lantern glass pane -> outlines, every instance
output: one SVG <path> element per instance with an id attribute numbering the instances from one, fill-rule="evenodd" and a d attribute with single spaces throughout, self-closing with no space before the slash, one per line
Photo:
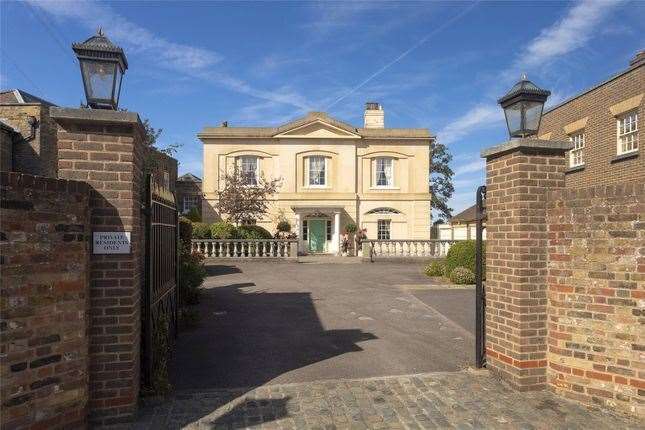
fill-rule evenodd
<path id="1" fill-rule="evenodd" d="M 525 128 L 529 133 L 533 132 L 537 132 L 539 127 L 543 104 L 543 103 L 531 101 L 525 101 L 525 113 L 526 117 L 525 124 Z"/>
<path id="2" fill-rule="evenodd" d="M 116 104 L 118 105 L 119 100 L 120 96 L 120 88 L 122 81 L 123 74 L 120 68 L 117 69 L 117 74 L 115 82 L 116 88 L 115 86 L 114 95 L 114 99 Z"/>
<path id="3" fill-rule="evenodd" d="M 116 63 L 110 62 L 86 61 L 82 61 L 82 67 L 83 77 L 86 87 L 88 98 L 98 100 L 111 101 L 115 75 L 116 71 Z"/>
<path id="4" fill-rule="evenodd" d="M 522 117 L 521 119 L 522 111 L 522 103 L 520 102 L 505 108 L 504 111 L 510 135 L 513 137 L 521 130 L 522 122 Z"/>

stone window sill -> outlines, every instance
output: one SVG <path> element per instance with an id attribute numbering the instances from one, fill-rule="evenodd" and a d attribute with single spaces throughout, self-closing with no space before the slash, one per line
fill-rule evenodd
<path id="1" fill-rule="evenodd" d="M 610 160 L 610 163 L 614 163 L 619 162 L 625 160 L 632 159 L 638 157 L 639 153 L 639 151 L 635 151 L 631 152 L 622 154 L 616 156 Z"/>
<path id="2" fill-rule="evenodd" d="M 564 173 L 567 174 L 568 174 L 584 170 L 586 165 L 582 164 L 581 165 L 570 167 L 567 169 L 566 169 Z"/>

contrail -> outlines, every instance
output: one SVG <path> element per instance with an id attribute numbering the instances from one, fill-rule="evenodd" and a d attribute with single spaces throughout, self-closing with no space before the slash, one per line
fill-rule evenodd
<path id="1" fill-rule="evenodd" d="M 362 87 L 373 79 L 404 58 L 413 51 L 426 42 L 433 36 L 454 22 L 462 17 L 475 7 L 479 2 L 478 0 L 458 14 L 442 24 L 405 51 L 393 60 L 385 65 L 356 86 L 330 104 L 326 106 L 325 111 L 344 99 Z"/>

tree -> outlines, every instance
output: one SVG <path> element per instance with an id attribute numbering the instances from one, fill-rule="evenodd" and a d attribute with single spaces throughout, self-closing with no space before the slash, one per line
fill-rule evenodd
<path id="1" fill-rule="evenodd" d="M 155 129 L 150 123 L 149 119 L 144 119 L 142 123 L 144 127 L 145 132 L 144 143 L 147 147 L 155 149 L 161 153 L 172 157 L 177 151 L 181 146 L 181 144 L 175 143 L 169 145 L 165 148 L 161 149 L 156 146 L 158 140 L 163 131 L 162 128 Z"/>
<path id="2" fill-rule="evenodd" d="M 144 144 L 149 147 L 154 147 L 163 130 L 162 128 L 156 129 L 150 123 L 149 119 L 144 119 L 142 123 L 144 127 L 145 131 L 145 139 Z"/>
<path id="3" fill-rule="evenodd" d="M 452 214 L 452 208 L 448 206 L 448 201 L 452 196 L 454 192 L 454 187 L 452 183 L 452 178 L 454 173 L 449 166 L 452 156 L 445 145 L 433 141 L 431 145 L 431 167 L 430 174 L 431 208 L 438 212 L 439 218 L 446 219 L 450 218 Z"/>
<path id="4" fill-rule="evenodd" d="M 261 176 L 257 181 L 257 185 L 247 185 L 248 177 L 242 174 L 241 170 L 235 169 L 233 172 L 224 176 L 225 185 L 224 189 L 219 195 L 218 211 L 222 214 L 227 215 L 229 220 L 237 224 L 251 224 L 266 214 L 268 210 L 269 198 L 276 193 L 281 183 L 280 179 L 267 180 Z"/>

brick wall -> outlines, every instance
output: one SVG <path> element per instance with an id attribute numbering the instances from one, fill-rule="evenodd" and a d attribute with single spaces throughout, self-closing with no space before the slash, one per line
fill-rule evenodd
<path id="1" fill-rule="evenodd" d="M 543 388 L 546 384 L 546 299 L 547 235 L 545 222 L 546 208 L 546 193 L 549 188 L 555 188 L 564 186 L 564 151 L 546 147 L 533 149 L 530 142 L 515 141 L 499 147 L 487 157 L 487 194 L 486 203 L 487 219 L 486 304 L 486 346 L 488 367 L 498 374 L 518 390 L 531 390 Z"/>
<path id="2" fill-rule="evenodd" d="M 555 191 L 549 194 L 547 217 L 549 239 L 548 314 L 549 347 L 547 357 L 549 364 L 548 379 L 551 386 L 560 394 L 585 403 L 596 404 L 645 417 L 645 184 L 639 181 L 615 185 L 604 185 Z"/>
<path id="3" fill-rule="evenodd" d="M 567 125 L 588 117 L 586 124 L 583 129 L 585 134 L 584 169 L 568 172 L 566 176 L 566 185 L 578 187 L 622 182 L 629 180 L 638 180 L 645 181 L 645 155 L 642 148 L 645 143 L 643 135 L 645 116 L 645 104 L 642 97 L 638 110 L 639 116 L 640 149 L 638 157 L 614 161 L 617 154 L 617 131 L 616 118 L 608 108 L 645 92 L 645 63 L 641 63 L 638 67 L 633 67 L 625 74 L 550 111 L 544 115 L 540 127 L 539 136 L 550 134 L 548 138 L 552 140 L 568 140 L 569 136 L 564 129 Z"/>
<path id="4" fill-rule="evenodd" d="M 37 103 L 26 103 L 24 104 L 0 104 L 0 118 L 9 125 L 18 131 L 22 137 L 14 140 L 13 151 L 13 170 L 18 172 L 47 177 L 57 177 L 57 160 L 56 127 L 49 114 L 51 106 Z M 32 133 L 29 122 L 32 117 L 37 119 L 39 123 L 33 138 L 27 139 Z"/>
<path id="5" fill-rule="evenodd" d="M 52 108 L 52 115 L 58 123 L 59 176 L 85 181 L 92 187 L 91 208 L 91 227 L 93 231 L 130 231 L 132 244 L 130 254 L 110 255 L 92 255 L 90 263 L 91 270 L 90 285 L 91 306 L 90 333 L 90 381 L 89 420 L 92 425 L 113 424 L 130 421 L 136 412 L 140 380 L 140 295 L 142 287 L 144 262 L 142 203 L 144 154 L 142 125 L 136 113 L 78 109 Z"/>
<path id="6" fill-rule="evenodd" d="M 33 428 L 76 428 L 83 427 L 88 396 L 88 335 L 87 307 L 88 303 L 87 272 L 89 223 L 89 187 L 84 183 L 3 172 L 0 176 L 2 207 L 0 214 L 1 275 L 0 280 L 2 295 L 0 311 L 0 373 L 2 380 L 0 399 L 2 407 L 1 421 L 2 428 L 12 429 Z"/>

